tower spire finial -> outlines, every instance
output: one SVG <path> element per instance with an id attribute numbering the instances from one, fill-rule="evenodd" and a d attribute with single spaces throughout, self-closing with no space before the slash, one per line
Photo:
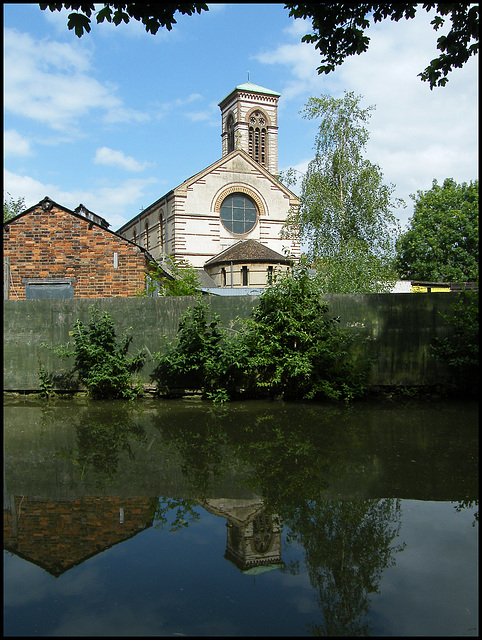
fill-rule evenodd
<path id="1" fill-rule="evenodd" d="M 250 73 L 248 69 L 247 74 L 247 79 L 248 83 L 250 80 L 250 76 L 249 78 Z"/>

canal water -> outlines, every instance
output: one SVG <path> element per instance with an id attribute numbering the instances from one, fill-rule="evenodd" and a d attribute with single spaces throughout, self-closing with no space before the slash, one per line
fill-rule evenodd
<path id="1" fill-rule="evenodd" d="M 409 399 L 354 404 L 350 406 L 256 401 L 216 406 L 197 399 L 98 402 L 58 398 L 48 402 L 28 396 L 4 399 L 4 634 L 8 636 L 197 636 L 422 635 L 443 636 L 478 635 L 478 413 L 476 403 Z"/>

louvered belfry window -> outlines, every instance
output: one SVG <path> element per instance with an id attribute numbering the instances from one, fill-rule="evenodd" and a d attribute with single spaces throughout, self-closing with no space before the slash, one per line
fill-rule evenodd
<path id="1" fill-rule="evenodd" d="M 228 153 L 229 153 L 235 149 L 234 123 L 234 119 L 231 113 L 228 118 L 227 124 L 228 142 Z"/>
<path id="2" fill-rule="evenodd" d="M 257 110 L 250 115 L 249 120 L 249 146 L 248 151 L 250 156 L 261 165 L 266 166 L 267 162 L 267 158 L 266 137 L 267 133 L 266 126 L 266 118 L 261 111 Z"/>

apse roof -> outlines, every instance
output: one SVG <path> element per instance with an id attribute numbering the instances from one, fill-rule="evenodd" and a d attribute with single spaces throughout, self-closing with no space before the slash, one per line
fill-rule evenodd
<path id="1" fill-rule="evenodd" d="M 291 261 L 289 259 L 266 246 L 252 239 L 238 242 L 206 262 L 205 266 L 219 263 L 232 262 L 266 262 L 287 264 Z"/>

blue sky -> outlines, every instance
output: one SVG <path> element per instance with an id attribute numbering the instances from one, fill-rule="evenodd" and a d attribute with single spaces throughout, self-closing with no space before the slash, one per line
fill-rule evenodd
<path id="1" fill-rule="evenodd" d="M 436 55 L 436 40 L 439 35 L 430 25 L 430 14 L 421 11 L 414 20 L 380 23 L 369 28 L 371 43 L 367 53 L 351 58 L 330 75 L 317 75 L 320 56 L 313 47 L 300 41 L 311 25 L 291 18 L 282 4 L 209 4 L 210 10 L 194 16 L 179 16 L 171 32 L 161 29 L 156 36 L 146 33 L 142 25 L 134 22 L 124 25 L 94 24 L 91 33 L 79 38 L 66 27 L 68 12 L 41 11 L 36 4 L 4 4 L 4 190 L 14 198 L 23 197 L 29 207 L 46 196 L 71 209 L 81 204 L 107 219 L 113 231 L 171 189 L 221 157 L 221 121 L 218 103 L 239 84 L 249 81 L 281 93 L 278 111 L 278 169 L 294 167 L 303 172 L 311 159 L 318 122 L 303 119 L 300 114 L 309 97 L 329 94 L 339 98 L 345 90 L 364 96 L 360 106 L 376 105 L 369 124 L 370 136 L 366 156 L 381 167 L 386 182 L 396 184 L 396 196 L 404 199 L 408 207 L 395 210 L 403 229 L 414 209 L 409 194 L 431 188 L 433 179 L 454 178 L 458 183 L 478 178 L 478 58 L 471 58 L 463 69 L 451 72 L 447 86 L 432 90 L 416 76 Z"/>

